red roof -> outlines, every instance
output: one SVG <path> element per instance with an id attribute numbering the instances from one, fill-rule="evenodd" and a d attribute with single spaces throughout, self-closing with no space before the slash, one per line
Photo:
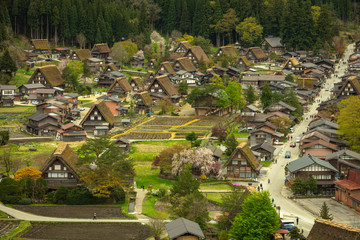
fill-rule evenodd
<path id="1" fill-rule="evenodd" d="M 358 194 L 352 194 L 350 197 L 356 200 L 360 201 L 360 193 L 356 193 Z"/>
<path id="2" fill-rule="evenodd" d="M 290 232 L 286 229 L 280 229 L 275 232 L 276 233 L 283 234 L 287 234 Z"/>
<path id="3" fill-rule="evenodd" d="M 360 184 L 357 183 L 350 180 L 337 180 L 339 181 L 334 181 L 335 184 L 345 188 L 349 190 L 355 190 L 360 189 Z"/>

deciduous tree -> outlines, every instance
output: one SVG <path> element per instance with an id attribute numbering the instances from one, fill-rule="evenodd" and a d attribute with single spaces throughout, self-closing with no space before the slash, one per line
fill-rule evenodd
<path id="1" fill-rule="evenodd" d="M 87 140 L 78 151 L 79 158 L 78 163 L 79 166 L 85 166 L 79 168 L 79 174 L 81 179 L 94 196 L 107 198 L 110 197 L 111 189 L 120 186 L 126 189 L 128 186 L 127 178 L 135 175 L 132 161 L 127 158 L 128 157 L 120 148 L 116 146 L 114 142 L 105 137 L 99 137 L 101 138 L 87 139 Z"/>
<path id="2" fill-rule="evenodd" d="M 153 167 L 160 167 L 160 171 L 161 173 L 166 172 L 171 172 L 172 168 L 172 161 L 174 154 L 178 153 L 184 150 L 189 148 L 189 146 L 185 144 L 176 144 L 172 146 L 161 151 L 158 156 L 156 156 L 152 164 Z"/>
<path id="3" fill-rule="evenodd" d="M 36 181 L 37 180 L 41 177 L 42 173 L 38 170 L 33 167 L 26 167 L 26 168 L 19 170 L 15 173 L 15 177 L 13 178 L 17 181 L 19 181 L 23 179 L 29 178 Z"/>
<path id="4" fill-rule="evenodd" d="M 337 115 L 336 114 L 337 120 L 338 125 L 339 123 L 339 130 L 338 132 L 343 140 L 350 145 L 351 149 L 356 151 L 360 151 L 360 122 L 357 120 L 360 119 L 360 96 L 351 96 L 341 101 L 338 105 L 339 111 Z"/>
<path id="5" fill-rule="evenodd" d="M 277 213 L 270 200 L 268 191 L 262 192 L 256 192 L 249 196 L 245 199 L 242 205 L 242 211 L 236 216 L 229 233 L 230 237 L 237 239 L 251 239 L 256 240 L 269 239 L 274 232 L 280 228 L 279 218 Z"/>
<path id="6" fill-rule="evenodd" d="M 248 17 L 250 18 L 247 18 L 236 27 L 237 32 L 240 36 L 241 41 L 243 42 L 245 46 L 253 46 L 257 43 L 259 43 L 262 37 L 263 27 L 257 23 L 257 22 L 256 18 L 252 17 Z"/>
<path id="7" fill-rule="evenodd" d="M 116 42 L 111 49 L 111 51 L 110 56 L 115 60 L 121 65 L 128 61 L 128 55 L 129 55 L 124 47 L 120 44 L 122 42 Z"/>

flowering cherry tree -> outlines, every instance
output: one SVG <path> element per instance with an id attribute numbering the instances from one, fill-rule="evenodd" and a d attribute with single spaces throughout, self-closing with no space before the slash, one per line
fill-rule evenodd
<path id="1" fill-rule="evenodd" d="M 211 173 L 215 172 L 217 174 L 218 170 L 219 170 L 217 162 L 214 159 L 213 154 L 211 150 L 207 148 L 199 148 L 195 149 L 186 149 L 178 153 L 174 154 L 172 164 L 172 174 L 177 175 L 183 170 L 183 166 L 187 163 L 191 163 L 193 168 L 198 168 L 201 172 L 202 175 L 206 175 L 207 176 Z"/>

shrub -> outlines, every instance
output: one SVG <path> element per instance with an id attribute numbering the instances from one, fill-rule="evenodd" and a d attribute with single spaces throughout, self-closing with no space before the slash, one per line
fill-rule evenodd
<path id="1" fill-rule="evenodd" d="M 58 204 L 65 204 L 67 198 L 68 190 L 65 186 L 60 186 L 57 190 L 55 194 L 55 202 Z"/>
<path id="2" fill-rule="evenodd" d="M 54 191 L 50 192 L 46 195 L 46 203 L 54 204 L 56 203 L 56 199 L 55 196 L 56 192 Z"/>
<path id="3" fill-rule="evenodd" d="M 22 198 L 18 203 L 18 204 L 23 205 L 30 205 L 32 202 L 33 201 L 29 198 Z"/>
<path id="4" fill-rule="evenodd" d="M 4 177 L 0 183 L 0 201 L 4 203 L 15 204 L 19 202 L 22 197 L 22 193 L 20 184 L 13 179 L 11 178 L 6 177 L 5 179 Z"/>
<path id="5" fill-rule="evenodd" d="M 123 203 L 125 202 L 126 194 L 122 187 L 118 186 L 116 186 L 116 187 L 112 189 L 111 196 L 111 198 L 115 200 L 118 203 Z"/>
<path id="6" fill-rule="evenodd" d="M 68 192 L 66 198 L 66 204 L 73 205 L 82 205 L 91 204 L 93 201 L 93 197 L 91 193 L 86 188 L 82 187 L 77 187 L 79 188 L 75 188 L 69 191 Z"/>

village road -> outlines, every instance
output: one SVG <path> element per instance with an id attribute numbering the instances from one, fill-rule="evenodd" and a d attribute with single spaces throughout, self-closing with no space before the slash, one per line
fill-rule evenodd
<path id="1" fill-rule="evenodd" d="M 285 219 L 294 219 L 299 218 L 299 229 L 304 230 L 304 235 L 307 236 L 314 223 L 314 219 L 318 217 L 308 211 L 294 201 L 288 198 L 292 193 L 284 186 L 285 180 L 285 167 L 289 162 L 297 159 L 300 153 L 298 146 L 295 148 L 290 148 L 290 141 L 281 146 L 280 149 L 277 164 L 273 164 L 267 173 L 267 177 L 263 178 L 261 183 L 264 190 L 268 190 L 276 206 L 280 206 L 280 211 Z M 294 142 L 297 137 L 301 137 L 307 130 L 308 125 L 310 122 L 310 115 L 313 115 L 317 113 L 316 109 L 320 103 L 316 102 L 310 107 L 308 112 L 304 114 L 304 120 L 294 127 L 293 140 Z M 335 78 L 333 74 L 326 80 L 325 87 L 321 89 L 320 96 L 316 100 L 326 101 L 330 98 L 331 90 L 336 82 L 340 81 L 340 78 Z M 335 69 L 338 71 L 338 76 L 344 75 L 346 70 L 346 66 L 341 60 Z M 343 59 L 347 60 L 349 56 L 354 50 L 354 44 L 348 46 Z M 286 151 L 291 151 L 291 158 L 285 158 L 284 155 Z M 270 180 L 270 184 L 268 184 L 268 180 Z M 328 91 L 325 90 L 326 87 Z"/>

